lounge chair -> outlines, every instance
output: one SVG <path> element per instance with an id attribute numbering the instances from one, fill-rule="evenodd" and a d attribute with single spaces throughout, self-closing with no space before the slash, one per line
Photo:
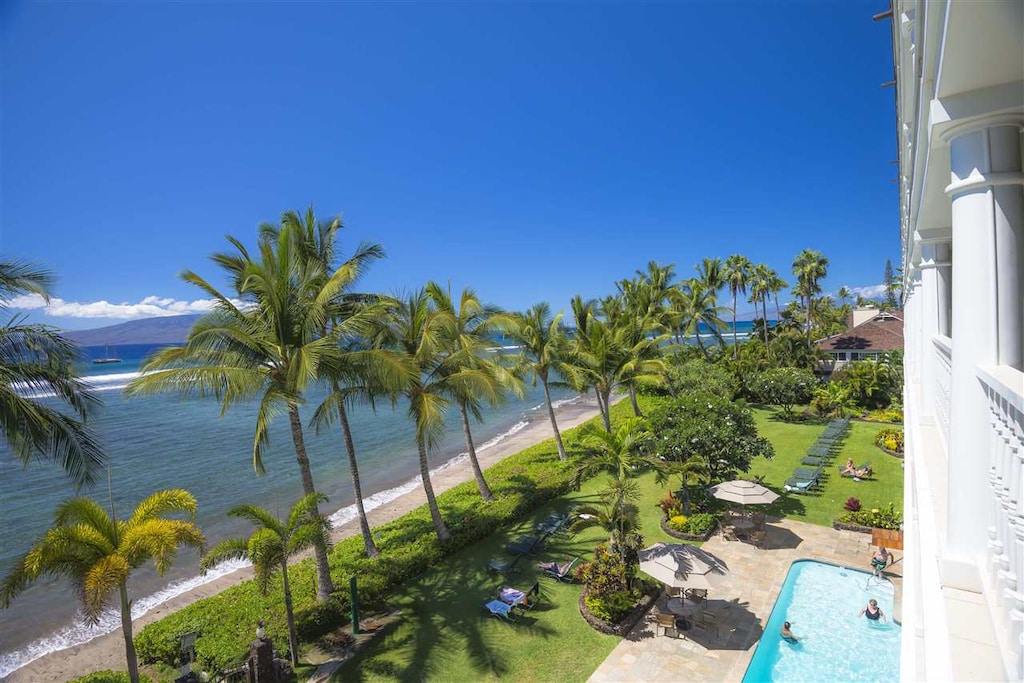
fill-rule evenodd
<path id="1" fill-rule="evenodd" d="M 848 477 L 856 479 L 865 479 L 873 477 L 873 471 L 870 466 L 870 463 L 865 463 L 858 467 L 855 467 L 853 472 L 849 472 L 843 466 L 839 467 L 840 475 L 844 477 Z"/>
<path id="2" fill-rule="evenodd" d="M 511 622 L 516 621 L 512 612 L 513 606 L 499 600 L 495 599 L 484 603 L 483 606 L 491 615 L 503 620 Z"/>
<path id="3" fill-rule="evenodd" d="M 539 582 L 535 582 L 533 586 L 527 591 L 523 591 L 507 586 L 501 587 L 498 592 L 498 599 L 514 607 L 518 607 L 524 611 L 532 609 L 538 602 L 540 590 Z"/>
<path id="4" fill-rule="evenodd" d="M 556 534 L 564 529 L 570 519 L 569 514 L 557 513 L 553 513 L 541 522 L 535 525 L 535 530 L 543 534 L 548 535 Z"/>
<path id="5" fill-rule="evenodd" d="M 516 563 L 520 557 L 518 554 L 510 558 L 493 558 L 487 562 L 486 566 L 488 570 L 503 574 L 508 574 L 512 572 Z"/>
<path id="6" fill-rule="evenodd" d="M 819 479 L 823 472 L 823 467 L 819 466 L 816 468 L 796 468 L 793 473 L 792 479 L 809 481 Z"/>
<path id="7" fill-rule="evenodd" d="M 801 460 L 801 464 L 805 465 L 814 466 L 819 466 L 823 464 L 826 460 L 826 458 L 817 456 L 806 456 Z"/>
<path id="8" fill-rule="evenodd" d="M 531 554 L 539 548 L 543 541 L 543 537 L 533 536 L 522 536 L 514 542 L 507 545 L 506 550 L 511 553 L 519 555 Z"/>
<path id="9" fill-rule="evenodd" d="M 571 583 L 575 580 L 571 572 L 573 567 L 579 558 L 574 558 L 570 561 L 560 565 L 553 563 L 543 564 L 538 566 L 544 571 L 545 575 L 560 581 Z"/>
<path id="10" fill-rule="evenodd" d="M 805 480 L 794 477 L 786 481 L 784 488 L 787 492 L 798 493 L 806 493 L 814 488 L 818 483 L 817 477 Z"/>

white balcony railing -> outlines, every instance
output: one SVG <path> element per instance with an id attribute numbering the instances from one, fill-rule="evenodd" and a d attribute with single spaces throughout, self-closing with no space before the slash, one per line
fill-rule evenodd
<path id="1" fill-rule="evenodd" d="M 935 408 L 936 417 L 944 442 L 948 447 L 949 441 L 950 385 L 952 357 L 952 340 L 945 336 L 934 336 L 933 341 L 937 360 L 935 376 L 936 386 L 934 395 L 936 403 Z"/>
<path id="2" fill-rule="evenodd" d="M 978 367 L 977 374 L 988 397 L 991 427 L 987 443 L 990 503 L 986 511 L 988 534 L 988 583 L 995 588 L 994 597 L 1001 613 L 993 616 L 1001 620 L 1008 642 L 1018 654 L 1017 670 L 1018 678 L 1024 678 L 1024 658 L 1018 645 L 1024 632 L 1024 501 L 1021 489 L 1024 476 L 1024 373 L 1008 366 Z"/>

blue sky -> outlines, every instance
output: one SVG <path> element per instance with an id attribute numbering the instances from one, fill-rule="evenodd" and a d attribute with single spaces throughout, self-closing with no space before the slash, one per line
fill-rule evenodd
<path id="1" fill-rule="evenodd" d="M 572 295 L 603 296 L 650 259 L 673 264 L 686 277 L 701 257 L 741 253 L 788 276 L 793 257 L 805 247 L 821 249 L 832 262 L 825 290 L 878 284 L 887 257 L 899 261 L 892 91 L 878 86 L 892 77 L 888 24 L 872 23 L 879 2 L 809 2 L 293 4 L 105 3 L 9 3 L 1 8 L 0 257 L 31 259 L 58 274 L 56 316 L 34 310 L 32 316 L 68 328 L 95 327 L 154 312 L 198 309 L 202 293 L 177 278 L 186 267 L 217 280 L 208 254 L 226 247 L 225 233 L 252 244 L 258 223 L 313 203 L 323 217 L 344 212 L 347 242 L 379 241 L 389 253 L 361 283 L 366 290 L 395 291 L 437 279 L 475 288 L 485 299 L 515 310 L 544 299 L 563 309 Z"/>

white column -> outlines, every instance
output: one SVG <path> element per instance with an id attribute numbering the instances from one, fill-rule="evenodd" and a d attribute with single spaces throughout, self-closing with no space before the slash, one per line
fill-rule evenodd
<path id="1" fill-rule="evenodd" d="M 905 348 L 911 348 L 913 356 L 910 362 L 910 372 L 914 380 L 919 383 L 923 381 L 923 369 L 925 360 L 926 344 L 921 323 L 922 317 L 924 313 L 923 308 L 922 274 L 919 266 L 915 266 L 910 275 L 907 286 L 908 290 L 904 313 L 904 326 L 905 334 L 908 326 L 912 330 L 913 340 L 910 345 L 905 344 Z"/>
<path id="2" fill-rule="evenodd" d="M 998 287 L 1009 274 L 996 271 L 1006 258 L 997 258 L 997 250 L 1007 243 L 1007 232 L 1019 235 L 1021 203 L 1020 132 L 1024 117 L 993 117 L 955 127 L 943 137 L 950 142 L 951 182 L 946 191 L 952 200 L 953 291 L 952 352 L 947 543 L 944 581 L 949 585 L 975 590 L 979 588 L 975 570 L 985 553 L 986 539 L 984 516 L 977 514 L 991 504 L 988 486 L 989 455 L 985 449 L 990 431 L 988 399 L 975 371 L 978 365 L 998 365 L 1001 344 L 1012 343 L 1014 335 L 1003 329 L 1013 316 Z M 1013 163 L 1007 147 L 1016 152 L 1016 167 Z M 1020 299 L 1018 294 L 1016 316 L 1020 317 Z"/>
<path id="3" fill-rule="evenodd" d="M 939 294 L 940 284 L 938 270 L 937 246 L 935 242 L 921 242 L 921 270 L 920 305 L 915 312 L 919 322 L 918 329 L 921 339 L 920 385 L 921 407 L 921 416 L 929 422 L 933 420 L 936 413 L 935 405 L 937 392 L 937 364 L 936 351 L 932 340 L 939 332 L 940 315 L 939 308 Z"/>
<path id="4" fill-rule="evenodd" d="M 948 241 L 935 243 L 936 271 L 937 282 L 938 334 L 945 336 L 951 336 L 951 297 L 952 289 L 951 246 Z"/>

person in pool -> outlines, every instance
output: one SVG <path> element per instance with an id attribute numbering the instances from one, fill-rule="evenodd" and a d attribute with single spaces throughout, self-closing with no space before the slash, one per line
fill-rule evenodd
<path id="1" fill-rule="evenodd" d="M 790 622 L 786 621 L 783 625 L 780 631 L 780 634 L 783 640 L 791 643 L 795 643 L 800 640 L 800 639 L 793 634 L 791 630 L 791 626 Z"/>
<path id="2" fill-rule="evenodd" d="M 892 562 L 892 556 L 884 546 L 878 546 L 871 561 L 871 565 L 873 569 L 876 578 L 882 578 L 883 570 Z"/>
<path id="3" fill-rule="evenodd" d="M 887 622 L 887 619 L 882 611 L 878 606 L 876 599 L 870 599 L 866 607 L 861 610 L 858 616 L 863 615 L 869 620 L 874 621 L 881 620 Z"/>

